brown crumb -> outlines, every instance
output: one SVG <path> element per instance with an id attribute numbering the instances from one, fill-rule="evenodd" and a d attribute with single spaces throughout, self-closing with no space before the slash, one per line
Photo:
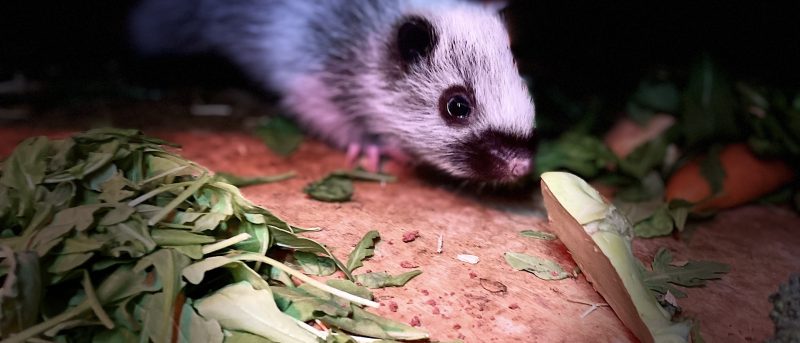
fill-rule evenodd
<path id="1" fill-rule="evenodd" d="M 425 302 L 425 303 L 432 306 L 436 306 L 437 304 L 435 300 L 431 299 Z"/>
<path id="2" fill-rule="evenodd" d="M 413 241 L 417 238 L 420 237 L 419 231 L 417 230 L 413 231 L 404 233 L 402 237 L 402 241 L 405 243 L 408 243 Z"/>
<path id="3" fill-rule="evenodd" d="M 517 303 L 513 303 L 508 306 L 509 309 L 519 309 L 520 307 Z"/>
<path id="4" fill-rule="evenodd" d="M 451 327 L 455 330 L 457 330 L 461 329 L 461 325 L 460 324 L 456 324 Z"/>
<path id="5" fill-rule="evenodd" d="M 414 327 L 419 327 L 421 324 L 420 319 L 416 316 L 414 316 L 411 320 L 409 324 Z"/>
<path id="6" fill-rule="evenodd" d="M 471 271 L 469 274 L 469 277 L 472 278 L 476 278 L 478 276 L 477 273 Z"/>
<path id="7" fill-rule="evenodd" d="M 432 312 L 432 314 L 436 315 L 440 314 L 440 311 L 438 307 L 433 307 Z"/>
<path id="8" fill-rule="evenodd" d="M 421 290 L 421 292 L 422 294 L 427 296 L 428 294 L 429 296 L 429 291 L 426 289 L 425 289 Z"/>

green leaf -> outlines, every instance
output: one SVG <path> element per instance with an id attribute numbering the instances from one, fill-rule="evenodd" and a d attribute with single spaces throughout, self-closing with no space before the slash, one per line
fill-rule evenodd
<path id="1" fill-rule="evenodd" d="M 314 288 L 302 287 L 271 287 L 274 299 L 279 309 L 284 313 L 300 321 L 308 321 L 316 318 L 315 313 L 322 313 L 333 316 L 342 317 L 348 316 L 351 312 L 350 308 L 346 303 L 342 304 L 328 294 L 320 294 L 314 293 Z"/>
<path id="2" fill-rule="evenodd" d="M 52 262 L 48 268 L 48 272 L 54 274 L 58 274 L 65 273 L 77 268 L 89 260 L 95 253 L 90 252 L 88 253 L 81 253 L 69 254 L 57 255 L 53 262 Z"/>
<path id="3" fill-rule="evenodd" d="M 161 285 L 156 283 L 154 280 L 148 278 L 148 273 L 143 270 L 133 270 L 132 265 L 124 264 L 116 268 L 113 273 L 106 277 L 97 289 L 97 297 L 105 304 L 110 304 L 138 295 L 144 292 L 153 292 L 161 289 Z"/>
<path id="4" fill-rule="evenodd" d="M 683 98 L 683 110 L 681 114 L 681 122 L 688 147 L 712 140 L 716 141 L 737 138 L 741 133 L 739 120 L 735 115 L 736 100 L 733 93 L 733 89 L 726 76 L 714 63 L 708 55 L 704 55 L 691 73 Z"/>
<path id="5" fill-rule="evenodd" d="M 211 295 L 196 302 L 195 307 L 203 318 L 217 320 L 224 329 L 250 332 L 278 342 L 295 343 L 317 343 L 316 336 L 301 328 L 288 316 L 280 311 L 274 302 L 271 291 L 267 289 L 256 290 L 247 282 L 243 281 L 226 286 Z"/>
<path id="6" fill-rule="evenodd" d="M 345 202 L 350 200 L 354 192 L 352 180 L 347 177 L 329 175 L 321 180 L 313 182 L 308 185 L 304 188 L 304 192 L 314 199 L 327 202 Z"/>
<path id="7" fill-rule="evenodd" d="M 250 215 L 246 214 L 244 215 L 252 220 L 260 217 L 259 223 L 254 223 L 248 220 L 241 222 L 239 226 L 239 233 L 248 233 L 250 238 L 242 242 L 235 245 L 236 249 L 244 251 L 254 252 L 262 254 L 266 254 L 267 251 L 272 244 L 269 230 L 262 215 Z"/>
<path id="8" fill-rule="evenodd" d="M 542 240 L 551 241 L 557 239 L 557 237 L 555 234 L 548 232 L 539 231 L 531 230 L 524 230 L 519 233 L 521 237 L 527 237 Z"/>
<path id="9" fill-rule="evenodd" d="M 413 278 L 423 273 L 422 271 L 414 270 L 395 276 L 393 276 L 386 272 L 374 272 L 357 275 L 355 277 L 357 282 L 370 289 L 389 287 L 402 287 Z"/>
<path id="10" fill-rule="evenodd" d="M 183 286 L 181 276 L 182 270 L 191 263 L 187 257 L 172 249 L 160 249 L 140 259 L 132 271 L 136 272 L 145 270 L 149 265 L 154 267 L 159 280 L 162 284 L 163 296 L 160 300 L 160 307 L 150 309 L 170 316 L 174 311 L 174 304 L 177 296 Z M 153 323 L 157 326 L 151 328 L 157 337 L 167 338 L 172 336 L 172 320 Z"/>
<path id="11" fill-rule="evenodd" d="M 544 172 L 564 169 L 572 171 L 585 178 L 591 178 L 599 174 L 609 166 L 617 163 L 617 158 L 606 146 L 604 142 L 593 136 L 576 132 L 568 132 L 563 135 L 557 140 L 553 142 L 542 142 L 537 152 L 535 164 L 539 174 Z"/>
<path id="12" fill-rule="evenodd" d="M 293 153 L 299 146 L 303 139 L 302 133 L 293 122 L 288 119 L 281 116 L 277 116 L 268 119 L 265 123 L 256 129 L 255 133 L 272 151 L 281 156 L 287 156 Z"/>
<path id="13" fill-rule="evenodd" d="M 14 252 L 7 246 L 0 246 L 3 256 L 0 265 L 6 270 L 0 290 L 0 328 L 5 332 L 18 332 L 35 324 L 39 317 L 39 311 L 42 300 L 42 280 L 41 267 L 38 255 L 32 252 Z"/>
<path id="14" fill-rule="evenodd" d="M 208 320 L 197 314 L 192 306 L 187 302 L 183 304 L 178 324 L 177 339 L 171 342 L 190 343 L 213 343 L 230 342 L 225 338 L 220 325 L 216 320 Z"/>
<path id="15" fill-rule="evenodd" d="M 103 183 L 100 188 L 101 193 L 98 199 L 105 202 L 112 203 L 117 203 L 134 195 L 136 193 L 125 188 L 129 188 L 133 189 L 134 185 L 129 180 L 125 178 L 121 171 L 117 171 L 114 175 Z"/>
<path id="16" fill-rule="evenodd" d="M 326 281 L 327 284 L 333 287 L 351 294 L 367 299 L 371 300 L 373 299 L 373 295 L 371 291 L 364 287 L 356 285 L 356 284 L 349 280 L 332 279 Z"/>
<path id="17" fill-rule="evenodd" d="M 160 246 L 172 246 L 195 245 L 207 244 L 215 241 L 215 238 L 211 236 L 192 233 L 184 230 L 164 229 L 156 229 L 151 231 L 151 235 L 154 242 Z"/>
<path id="18" fill-rule="evenodd" d="M 675 227 L 672 215 L 671 215 L 668 204 L 662 204 L 650 217 L 639 222 L 634 225 L 634 233 L 636 237 L 647 238 L 669 235 Z"/>
<path id="19" fill-rule="evenodd" d="M 244 177 L 222 172 L 217 172 L 215 175 L 223 181 L 238 187 L 246 187 L 256 185 L 278 182 L 290 179 L 296 176 L 296 172 L 290 172 L 282 174 L 270 176 Z"/>
<path id="20" fill-rule="evenodd" d="M 33 194 L 35 187 L 43 181 L 47 167 L 46 158 L 50 143 L 46 137 L 33 137 L 25 140 L 19 144 L 5 161 L 3 165 L 2 176 L 0 176 L 0 184 L 18 190 L 22 196 L 21 199 L 28 201 L 32 201 Z"/>
<path id="21" fill-rule="evenodd" d="M 98 225 L 105 226 L 109 226 L 121 223 L 128 220 L 132 214 L 136 212 L 135 208 L 131 207 L 126 204 L 119 203 L 114 205 L 114 207 L 108 212 L 104 216 L 98 223 Z"/>
<path id="22" fill-rule="evenodd" d="M 507 252 L 503 255 L 509 265 L 516 270 L 523 270 L 531 273 L 543 280 L 560 280 L 571 276 L 571 274 L 564 271 L 562 267 L 550 260 L 524 254 L 512 252 Z"/>
<path id="23" fill-rule="evenodd" d="M 663 77 L 650 77 L 643 79 L 627 104 L 627 112 L 628 116 L 640 123 L 645 122 L 657 112 L 676 114 L 679 110 L 681 101 L 680 92 L 674 83 Z"/>
<path id="24" fill-rule="evenodd" d="M 294 257 L 304 272 L 308 274 L 319 276 L 327 276 L 333 274 L 336 270 L 336 265 L 334 261 L 328 257 L 320 256 L 313 253 L 298 251 L 294 253 Z"/>
<path id="25" fill-rule="evenodd" d="M 101 249 L 105 243 L 103 241 L 99 241 L 95 239 L 84 237 L 72 237 L 64 240 L 63 245 L 61 249 L 60 254 L 70 254 L 92 252 Z"/>
<path id="26" fill-rule="evenodd" d="M 270 227 L 270 232 L 273 236 L 275 243 L 282 247 L 299 251 L 320 254 L 331 258 L 342 272 L 351 280 L 353 279 L 352 275 L 345 265 L 340 261 L 323 245 L 313 240 L 306 238 L 297 236 L 279 228 L 275 227 Z"/>
<path id="27" fill-rule="evenodd" d="M 358 181 L 387 182 L 396 182 L 396 177 L 387 174 L 367 172 L 367 171 L 360 169 L 354 169 L 352 170 L 341 170 L 333 172 L 329 175 L 336 176 L 340 176 L 350 178 L 351 180 Z"/>
<path id="28" fill-rule="evenodd" d="M 685 294 L 671 285 L 672 284 L 687 287 L 693 287 L 704 286 L 707 280 L 712 280 L 721 278 L 723 274 L 727 273 L 731 268 L 727 265 L 722 263 L 709 261 L 689 261 L 685 265 L 679 266 L 672 265 L 672 256 L 668 249 L 662 248 L 655 254 L 652 266 L 652 271 L 649 271 L 640 266 L 643 276 L 643 280 L 645 284 L 650 290 L 663 294 L 669 291 L 677 297 L 684 297 Z"/>
<path id="29" fill-rule="evenodd" d="M 701 174 L 708 183 L 711 189 L 712 196 L 717 194 L 722 191 L 726 174 L 719 157 L 723 146 L 716 144 L 710 150 L 708 155 L 701 161 L 700 168 Z"/>
<path id="30" fill-rule="evenodd" d="M 380 239 L 379 231 L 373 230 L 366 233 L 358 243 L 348 257 L 346 266 L 351 272 L 363 265 L 362 261 L 366 258 L 373 256 L 374 252 L 375 241 Z"/>
<path id="31" fill-rule="evenodd" d="M 320 320 L 329 325 L 335 326 L 345 331 L 360 335 L 385 339 L 408 340 L 420 340 L 429 338 L 429 334 L 425 331 L 413 327 L 408 325 L 377 316 L 354 306 L 352 318 L 345 318 L 326 316 L 321 317 Z"/>
<path id="32" fill-rule="evenodd" d="M 645 177 L 649 173 L 661 165 L 664 160 L 668 146 L 668 142 L 665 137 L 661 136 L 639 146 L 632 152 L 619 162 L 619 166 L 621 171 L 640 179 Z"/>

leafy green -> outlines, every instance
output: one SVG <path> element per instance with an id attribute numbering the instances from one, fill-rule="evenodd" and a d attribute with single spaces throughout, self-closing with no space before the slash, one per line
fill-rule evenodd
<path id="1" fill-rule="evenodd" d="M 271 176 L 245 177 L 240 176 L 228 173 L 218 172 L 215 175 L 223 181 L 238 187 L 244 187 L 269 183 L 280 182 L 295 177 L 297 173 L 292 172 Z"/>
<path id="2" fill-rule="evenodd" d="M 672 264 L 672 256 L 668 249 L 662 248 L 656 252 L 652 265 L 652 272 L 640 265 L 640 269 L 643 274 L 643 279 L 647 287 L 651 290 L 658 293 L 664 294 L 668 291 L 677 297 L 686 297 L 685 293 L 673 286 L 693 287 L 704 286 L 707 280 L 712 280 L 721 278 L 723 274 L 727 273 L 731 268 L 727 265 L 722 263 L 710 261 L 688 261 L 685 265 L 677 266 Z"/>
<path id="3" fill-rule="evenodd" d="M 321 317 L 320 320 L 327 324 L 332 325 L 346 331 L 357 334 L 385 339 L 408 340 L 415 340 L 426 339 L 430 336 L 426 332 L 408 325 L 376 316 L 357 307 L 352 307 L 353 311 L 352 318 L 342 317 L 335 317 L 326 315 Z"/>
<path id="4" fill-rule="evenodd" d="M 549 241 L 557 239 L 557 236 L 554 234 L 549 232 L 530 230 L 524 230 L 519 233 L 521 237 L 527 237 L 536 239 Z"/>
<path id="5" fill-rule="evenodd" d="M 304 138 L 302 133 L 298 127 L 290 120 L 281 116 L 276 116 L 268 119 L 256 129 L 255 133 L 272 151 L 281 156 L 289 156 L 298 148 Z"/>
<path id="6" fill-rule="evenodd" d="M 714 62 L 710 56 L 703 55 L 691 72 L 687 87 L 683 94 L 683 108 L 680 119 L 687 146 L 693 146 L 712 140 L 729 139 L 741 136 L 741 126 L 736 115 L 736 101 L 732 86 L 727 76 Z"/>
<path id="7" fill-rule="evenodd" d="M 536 167 L 538 173 L 564 169 L 576 172 L 576 173 L 585 177 L 593 177 L 598 175 L 610 165 L 617 163 L 617 158 L 606 146 L 601 140 L 590 135 L 576 132 L 568 132 L 554 142 L 546 141 L 541 143 L 536 156 Z"/>
<path id="8" fill-rule="evenodd" d="M 366 258 L 373 256 L 374 252 L 375 241 L 381 238 L 378 231 L 373 230 L 366 233 L 358 243 L 348 257 L 346 265 L 347 269 L 351 271 L 351 272 L 363 265 L 362 261 Z"/>
<path id="9" fill-rule="evenodd" d="M 725 177 L 725 171 L 720 160 L 719 156 L 723 147 L 720 145 L 714 145 L 710 150 L 708 155 L 703 159 L 700 165 L 700 170 L 701 174 L 708 183 L 711 189 L 711 196 L 715 195 L 722 191 Z"/>
<path id="10" fill-rule="evenodd" d="M 316 336 L 300 328 L 290 317 L 279 310 L 272 297 L 270 289 L 254 289 L 251 284 L 245 281 L 241 281 L 224 287 L 213 294 L 197 301 L 195 307 L 203 318 L 217 320 L 224 329 L 250 332 L 277 342 L 296 343 L 316 343 Z"/>
<path id="11" fill-rule="evenodd" d="M 415 270 L 394 276 L 386 272 L 374 272 L 357 275 L 355 277 L 357 282 L 370 289 L 389 287 L 402 287 L 413 278 L 421 274 L 423 271 Z"/>
<path id="12" fill-rule="evenodd" d="M 0 167 L 0 281 L 0 340 L 17 343 L 44 335 L 49 340 L 60 342 L 72 341 L 115 342 L 119 341 L 192 342 L 255 341 L 280 341 L 317 342 L 317 337 L 296 324 L 289 316 L 302 315 L 305 321 L 323 315 L 338 319 L 353 319 L 349 301 L 371 306 L 378 305 L 338 289 L 371 298 L 369 291 L 346 280 L 330 280 L 331 287 L 310 278 L 265 255 L 294 256 L 304 270 L 326 276 L 339 269 L 351 280 L 350 270 L 321 243 L 297 235 L 311 230 L 290 225 L 263 208 L 248 201 L 230 181 L 164 148 L 169 143 L 142 135 L 136 130 L 96 129 L 57 141 L 38 136 L 24 141 Z M 374 181 L 391 181 L 391 177 L 357 171 L 338 173 L 342 178 Z M 296 289 L 289 274 L 306 282 Z M 292 287 L 271 286 L 265 277 Z M 236 243 L 227 240 L 234 236 L 247 238 Z M 280 299 L 290 299 L 279 308 L 274 302 Z M 225 338 L 223 329 L 234 332 Z M 283 298 L 277 294 L 294 294 Z"/>
<path id="13" fill-rule="evenodd" d="M 327 202 L 344 202 L 349 201 L 352 197 L 354 192 L 353 185 L 353 181 L 393 182 L 397 179 L 389 175 L 368 172 L 357 169 L 348 171 L 342 170 L 332 172 L 321 180 L 315 181 L 309 184 L 304 188 L 304 192 L 314 199 Z"/>
<path id="14" fill-rule="evenodd" d="M 571 274 L 563 270 L 563 268 L 551 260 L 541 258 L 525 254 L 512 252 L 507 252 L 503 255 L 505 259 L 510 266 L 516 270 L 523 270 L 532 273 L 537 277 L 544 280 L 560 280 L 571 276 Z"/>

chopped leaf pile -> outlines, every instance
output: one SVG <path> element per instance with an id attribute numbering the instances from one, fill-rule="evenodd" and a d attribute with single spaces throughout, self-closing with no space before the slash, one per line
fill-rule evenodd
<path id="1" fill-rule="evenodd" d="M 297 234 L 309 230 L 293 226 L 244 198 L 228 177 L 216 175 L 164 148 L 169 143 L 145 136 L 136 130 L 97 129 L 55 141 L 39 136 L 23 141 L 1 165 L 0 190 L 0 338 L 9 343 L 30 341 L 79 342 L 352 342 L 354 334 L 390 340 L 426 340 L 427 332 L 368 313 L 361 305 L 377 306 L 366 288 L 354 284 L 351 272 L 368 256 L 377 232 L 368 236 L 345 266 L 322 244 Z M 325 285 L 288 266 L 290 262 L 309 274 L 326 275 L 340 269 L 349 280 L 331 280 Z M 325 332 L 303 323 L 316 318 L 332 329 Z M 279 261 L 268 256 L 293 257 L 293 261 Z M 304 281 L 298 288 L 294 280 Z M 357 278 L 371 278 L 368 273 Z"/>

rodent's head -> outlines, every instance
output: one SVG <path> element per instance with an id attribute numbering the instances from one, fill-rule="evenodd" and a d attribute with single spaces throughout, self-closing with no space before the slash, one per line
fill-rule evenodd
<path id="1" fill-rule="evenodd" d="M 526 84 L 519 74 L 511 51 L 508 34 L 499 16 L 495 13 L 473 5 L 459 4 L 443 10 L 433 10 L 408 13 L 393 26 L 391 37 L 387 42 L 385 64 L 380 67 L 388 81 L 386 89 L 392 96 L 381 101 L 389 117 L 379 117 L 384 133 L 393 136 L 407 151 L 423 161 L 456 177 L 484 181 L 511 181 L 530 171 L 535 145 L 533 137 L 534 119 L 534 107 Z"/>

